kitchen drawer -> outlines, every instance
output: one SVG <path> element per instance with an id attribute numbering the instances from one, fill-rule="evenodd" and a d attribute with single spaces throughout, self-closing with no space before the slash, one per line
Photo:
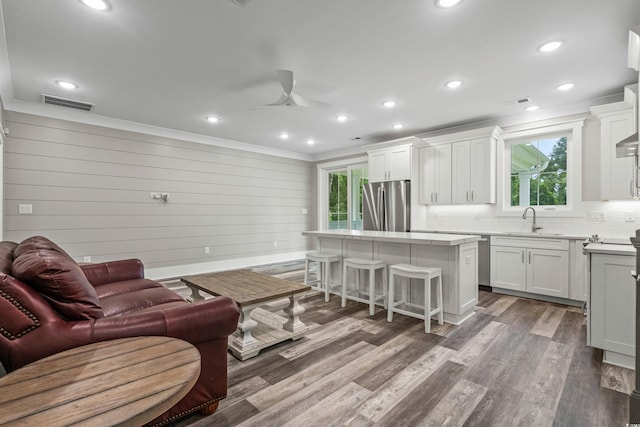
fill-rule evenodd
<path id="1" fill-rule="evenodd" d="M 525 247 L 524 248 L 538 249 L 569 250 L 569 240 L 565 239 L 532 237 L 495 236 L 491 236 L 491 246 Z"/>

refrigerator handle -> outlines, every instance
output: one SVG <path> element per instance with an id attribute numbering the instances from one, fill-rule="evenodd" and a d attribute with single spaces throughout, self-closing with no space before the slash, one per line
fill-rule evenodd
<path id="1" fill-rule="evenodd" d="M 386 198 L 384 187 L 382 184 L 378 189 L 379 193 L 378 202 L 378 213 L 380 221 L 379 231 L 386 231 L 387 229 L 386 223 L 385 206 L 385 196 Z"/>
<path id="2" fill-rule="evenodd" d="M 376 211 L 378 222 L 376 225 L 377 230 L 379 231 L 383 230 L 383 225 L 382 206 L 383 189 L 382 185 L 377 188 L 377 202 Z"/>

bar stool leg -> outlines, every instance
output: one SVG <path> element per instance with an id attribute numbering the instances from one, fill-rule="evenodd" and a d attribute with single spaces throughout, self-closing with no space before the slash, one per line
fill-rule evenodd
<path id="1" fill-rule="evenodd" d="M 309 260 L 310 259 L 306 258 L 305 263 L 305 270 L 304 283 L 305 285 L 308 284 L 309 266 Z"/>
<path id="2" fill-rule="evenodd" d="M 384 308 L 388 308 L 388 270 L 386 264 L 383 269 L 383 278 L 382 282 L 384 299 L 383 298 Z"/>
<path id="3" fill-rule="evenodd" d="M 394 299 L 394 284 L 395 280 L 394 279 L 394 274 L 392 270 L 389 274 L 389 288 L 388 292 L 387 311 L 387 322 L 392 322 L 393 317 Z"/>
<path id="4" fill-rule="evenodd" d="M 331 263 L 327 262 L 324 267 L 325 269 L 324 273 L 325 281 L 325 285 L 324 283 L 325 289 L 325 302 L 329 302 L 329 292 L 330 274 L 331 270 L 330 267 Z"/>
<path id="5" fill-rule="evenodd" d="M 424 306 L 424 315 L 425 329 L 425 333 L 430 333 L 430 322 L 431 318 L 430 314 L 431 310 L 431 276 L 427 275 L 425 278 Z"/>

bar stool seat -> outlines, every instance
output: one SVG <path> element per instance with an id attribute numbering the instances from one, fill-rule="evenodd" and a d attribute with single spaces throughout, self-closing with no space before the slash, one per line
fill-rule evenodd
<path id="1" fill-rule="evenodd" d="M 319 252 L 311 252 L 306 254 L 305 267 L 305 272 L 304 283 L 311 286 L 312 289 L 326 293 L 325 294 L 325 302 L 329 302 L 330 297 L 330 293 L 341 294 L 342 280 L 340 280 L 338 284 L 332 286 L 330 279 L 330 264 L 336 262 L 340 263 L 342 260 L 342 256 L 337 254 L 331 254 Z M 309 281 L 309 270 L 310 262 L 317 262 L 318 266 L 316 276 L 316 280 Z"/>
<path id="2" fill-rule="evenodd" d="M 425 324 L 425 333 L 430 333 L 430 325 L 431 317 L 437 314 L 438 325 L 443 325 L 442 277 L 441 268 L 433 267 L 423 267 L 407 264 L 396 264 L 389 267 L 389 294 L 387 310 L 387 321 L 392 322 L 394 312 L 421 319 L 423 319 Z M 411 283 L 411 279 L 419 279 L 423 280 L 424 292 L 424 301 L 423 306 L 407 301 L 407 291 Z M 400 301 L 395 301 L 395 276 L 404 277 L 406 280 L 402 289 Z M 434 285 L 436 288 L 436 307 L 431 307 L 431 292 Z M 437 279 L 434 283 L 433 279 Z"/>
<path id="3" fill-rule="evenodd" d="M 342 286 L 342 307 L 346 307 L 346 300 L 348 299 L 369 304 L 370 315 L 373 316 L 375 312 L 375 304 L 386 307 L 387 273 L 387 266 L 385 262 L 380 260 L 371 260 L 356 258 L 345 258 L 343 261 Z M 347 272 L 349 267 L 354 269 L 356 274 L 356 289 L 348 289 Z M 359 281 L 359 273 L 362 271 L 369 271 L 369 285 L 367 290 L 361 289 Z M 382 268 L 382 290 L 376 294 L 376 271 Z"/>

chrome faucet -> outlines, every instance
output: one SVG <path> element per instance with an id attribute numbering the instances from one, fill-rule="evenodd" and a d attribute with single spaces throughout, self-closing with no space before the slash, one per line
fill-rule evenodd
<path id="1" fill-rule="evenodd" d="M 544 227 L 536 225 L 536 212 L 534 208 L 532 207 L 527 207 L 524 211 L 522 215 L 522 219 L 526 219 L 527 217 L 527 211 L 530 210 L 533 212 L 532 232 L 532 233 L 536 233 L 537 231 L 542 229 Z"/>

